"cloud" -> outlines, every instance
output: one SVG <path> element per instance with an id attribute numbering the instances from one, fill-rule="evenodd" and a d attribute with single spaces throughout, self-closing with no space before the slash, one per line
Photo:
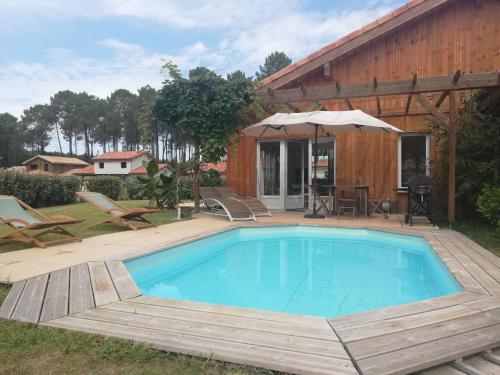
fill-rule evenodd
<path id="1" fill-rule="evenodd" d="M 141 45 L 113 38 L 95 41 L 96 48 L 105 48 L 111 52 L 105 57 L 98 58 L 82 55 L 77 45 L 72 49 L 55 48 L 49 49 L 34 62 L 18 61 L 0 61 L 0 112 L 7 111 L 19 116 L 29 105 L 47 102 L 51 96 L 59 90 L 86 91 L 104 98 L 117 88 L 126 88 L 133 91 L 146 84 L 159 88 L 165 77 L 160 73 L 161 66 L 168 61 L 173 61 L 185 72 L 197 66 L 206 66 L 221 74 L 240 69 L 252 75 L 268 54 L 276 50 L 284 51 L 295 61 L 382 15 L 394 7 L 394 2 L 372 0 L 359 9 L 340 11 L 333 5 L 330 10 L 322 12 L 309 10 L 306 0 L 261 0 L 249 1 L 221 0 L 215 1 L 187 0 L 181 1 L 166 0 L 0 0 L 0 32 L 2 22 L 35 19 L 39 22 L 45 22 L 49 28 L 58 26 L 50 21 L 90 18 L 95 20 L 116 19 L 126 23 L 128 19 L 139 20 L 168 28 L 176 28 L 179 34 L 184 30 L 199 31 L 216 29 L 216 41 L 208 44 L 200 40 L 189 44 L 173 55 L 167 50 L 150 50 Z"/>

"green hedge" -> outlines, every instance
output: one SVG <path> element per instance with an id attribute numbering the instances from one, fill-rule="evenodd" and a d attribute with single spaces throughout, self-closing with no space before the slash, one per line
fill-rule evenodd
<path id="1" fill-rule="evenodd" d="M 119 199 L 121 191 L 121 180 L 119 177 L 111 176 L 98 176 L 94 177 L 89 177 L 85 178 L 84 183 L 87 190 L 93 192 L 97 192 L 101 193 L 114 200 Z"/>
<path id="2" fill-rule="evenodd" d="M 4 170 L 0 170 L 0 195 L 12 195 L 23 201 L 29 205 L 35 207 L 42 207 L 67 204 L 75 201 L 75 192 L 80 190 L 80 180 L 78 177 L 70 176 L 33 175 Z"/>

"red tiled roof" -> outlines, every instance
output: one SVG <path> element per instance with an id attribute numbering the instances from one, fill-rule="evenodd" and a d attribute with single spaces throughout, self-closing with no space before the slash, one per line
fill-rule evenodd
<path id="1" fill-rule="evenodd" d="M 130 172 L 130 174 L 135 174 L 133 175 L 142 174 L 147 174 L 146 169 L 144 166 L 139 166 Z M 164 163 L 159 163 L 158 166 L 160 170 L 162 170 L 168 168 L 168 164 Z"/>
<path id="2" fill-rule="evenodd" d="M 316 164 L 317 167 L 328 167 L 328 160 L 322 159 L 324 160 L 318 160 L 318 162 Z"/>
<path id="3" fill-rule="evenodd" d="M 79 165 L 82 166 L 86 166 L 89 164 L 77 158 L 69 157 L 52 156 L 46 155 L 37 155 L 23 162 L 23 164 L 27 164 L 31 161 L 35 159 L 39 158 L 48 162 L 52 164 Z"/>
<path id="4" fill-rule="evenodd" d="M 98 156 L 94 157 L 93 160 L 131 160 L 143 155 L 146 154 L 146 151 L 115 151 L 113 152 L 108 152 Z"/>
<path id="5" fill-rule="evenodd" d="M 205 163 L 201 164 L 200 169 L 205 172 L 210 170 L 214 170 L 222 174 L 225 174 L 227 169 L 227 162 L 223 161 L 225 162 L 213 163 Z"/>
<path id="6" fill-rule="evenodd" d="M 356 38 L 370 30 L 371 30 L 383 24 L 407 11 L 428 0 L 410 0 L 410 1 L 387 14 L 370 23 L 359 29 L 354 31 L 338 40 L 328 45 L 300 60 L 288 66 L 266 78 L 261 81 L 262 84 L 266 85 L 291 72 L 311 61 L 316 59 L 322 55 L 335 49 L 351 40 Z"/>
<path id="7" fill-rule="evenodd" d="M 77 175 L 83 176 L 90 175 L 94 175 L 94 166 L 92 165 L 88 165 L 87 167 L 74 169 L 68 171 L 62 174 L 65 175 Z"/>

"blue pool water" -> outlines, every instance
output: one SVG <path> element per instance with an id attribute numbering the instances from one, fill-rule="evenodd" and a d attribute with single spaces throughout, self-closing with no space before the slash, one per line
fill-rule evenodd
<path id="1" fill-rule="evenodd" d="M 456 293 L 462 290 L 443 264 L 423 238 L 368 230 L 294 226 L 284 227 L 248 228 L 237 229 L 126 262 L 126 266 L 144 295 L 309 315 L 332 317 L 406 303 Z"/>

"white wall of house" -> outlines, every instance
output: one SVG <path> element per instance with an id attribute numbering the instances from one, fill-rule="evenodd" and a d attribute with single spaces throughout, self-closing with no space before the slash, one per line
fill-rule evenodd
<path id="1" fill-rule="evenodd" d="M 147 160 L 147 155 L 143 155 L 131 160 L 98 160 L 94 161 L 94 173 L 97 175 L 127 175 L 134 169 L 142 165 L 143 161 Z M 124 168 L 122 167 L 122 163 L 124 163 Z M 103 168 L 100 168 L 102 164 Z"/>

